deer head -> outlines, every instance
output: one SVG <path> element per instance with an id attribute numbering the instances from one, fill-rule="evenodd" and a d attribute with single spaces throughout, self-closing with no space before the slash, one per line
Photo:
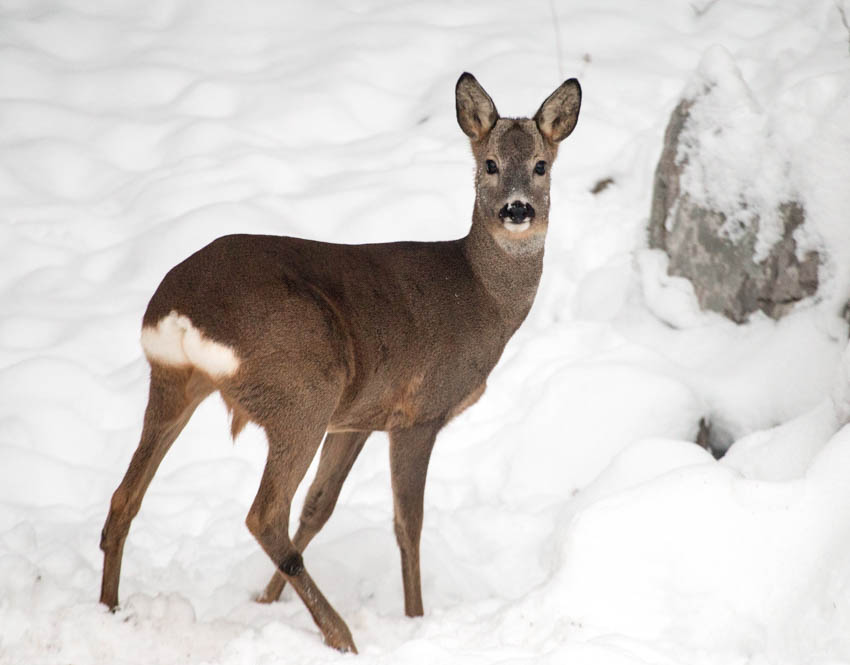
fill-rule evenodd
<path id="1" fill-rule="evenodd" d="M 550 180 L 550 170 L 557 154 L 558 144 L 572 132 L 577 122 L 581 101 L 581 89 L 576 79 L 567 80 L 545 100 L 533 118 L 501 118 L 491 98 L 471 74 L 465 72 L 456 84 L 456 108 L 458 124 L 470 139 L 476 163 L 476 194 L 473 223 L 483 226 L 503 249 L 511 253 L 523 252 L 542 247 L 548 223 Z"/>

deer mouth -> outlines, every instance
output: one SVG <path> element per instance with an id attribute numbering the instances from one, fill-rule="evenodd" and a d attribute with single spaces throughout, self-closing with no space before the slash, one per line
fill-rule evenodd
<path id="1" fill-rule="evenodd" d="M 503 225 L 505 229 L 512 233 L 518 233 L 527 230 L 531 225 L 531 221 L 527 220 L 518 222 L 503 220 Z"/>

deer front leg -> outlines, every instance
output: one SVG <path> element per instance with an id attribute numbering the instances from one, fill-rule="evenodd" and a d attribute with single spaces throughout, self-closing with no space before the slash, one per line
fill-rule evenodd
<path id="1" fill-rule="evenodd" d="M 423 518 L 424 492 L 428 464 L 436 435 L 443 423 L 432 422 L 401 430 L 395 430 L 390 433 L 390 462 L 394 507 L 394 525 L 401 556 L 406 616 L 414 617 L 423 615 L 420 574 L 419 546 Z"/>
<path id="2" fill-rule="evenodd" d="M 300 518 L 300 525 L 293 539 L 293 544 L 298 551 L 302 552 L 331 516 L 339 496 L 343 484 L 370 433 L 371 432 L 345 432 L 328 434 L 322 447 L 320 460 L 316 475 L 308 492 Z M 257 602 L 270 603 L 278 600 L 286 583 L 286 577 L 277 569 L 262 593 L 257 598 Z"/>

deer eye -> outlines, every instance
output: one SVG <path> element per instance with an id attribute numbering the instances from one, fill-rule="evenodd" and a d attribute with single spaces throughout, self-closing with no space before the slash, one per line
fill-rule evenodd
<path id="1" fill-rule="evenodd" d="M 537 175 L 544 175 L 546 171 L 546 162 L 541 160 L 537 162 L 535 166 L 534 171 Z"/>
<path id="2" fill-rule="evenodd" d="M 486 171 L 489 174 L 493 174 L 498 173 L 498 167 L 495 161 L 489 159 L 485 161 Z"/>

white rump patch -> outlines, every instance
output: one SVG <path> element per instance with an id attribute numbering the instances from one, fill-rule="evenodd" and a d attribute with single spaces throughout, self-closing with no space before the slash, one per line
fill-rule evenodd
<path id="1" fill-rule="evenodd" d="M 193 366 L 215 378 L 231 376 L 239 369 L 240 361 L 233 349 L 226 345 L 213 341 L 206 337 L 195 327 L 187 316 L 173 311 L 158 322 L 156 326 L 145 326 L 141 334 L 141 344 L 148 359 L 166 365 L 182 367 Z"/>

